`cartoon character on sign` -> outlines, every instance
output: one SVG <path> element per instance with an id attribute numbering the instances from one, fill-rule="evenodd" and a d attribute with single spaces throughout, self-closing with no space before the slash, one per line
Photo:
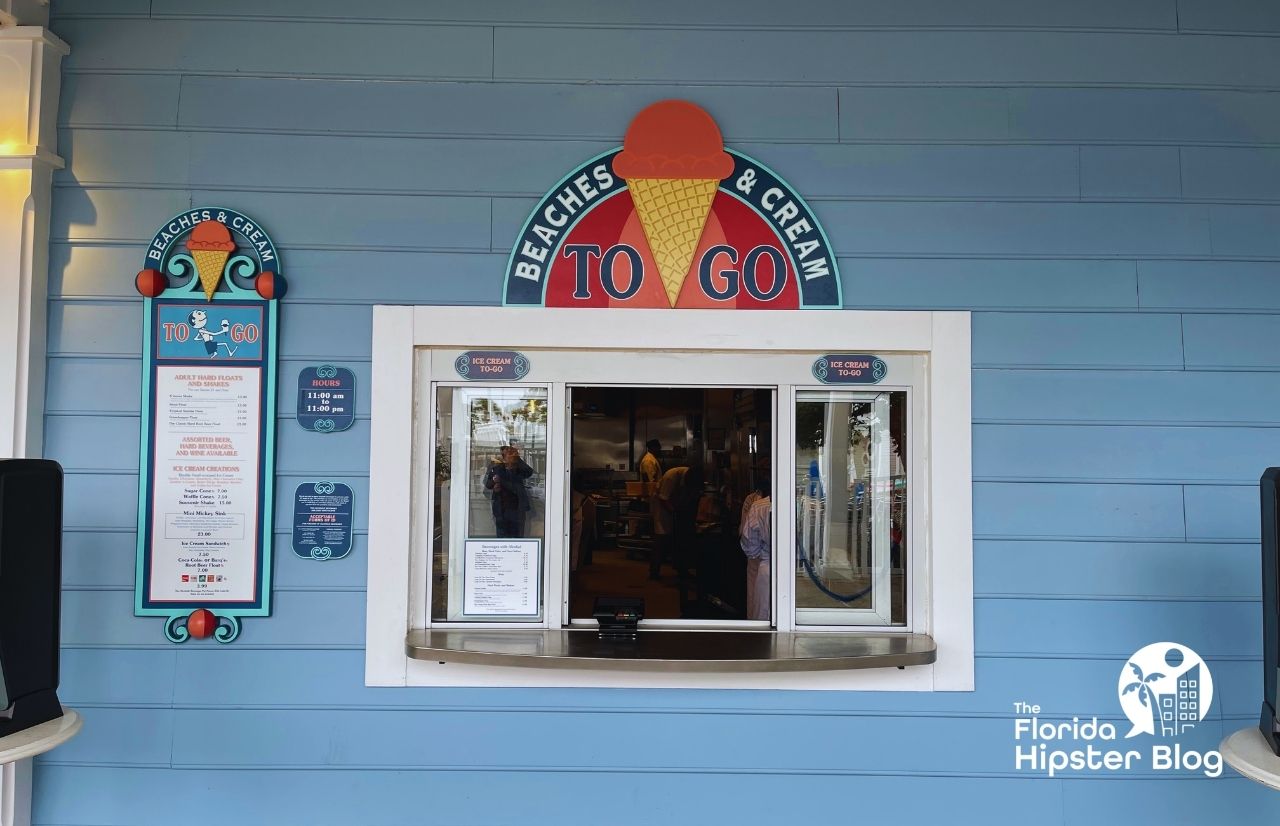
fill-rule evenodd
<path id="1" fill-rule="evenodd" d="M 228 336 L 230 331 L 230 322 L 224 318 L 218 331 L 208 329 L 208 316 L 203 310 L 195 309 L 188 317 L 188 324 L 192 330 L 195 338 L 203 343 L 209 358 L 216 358 L 218 354 L 218 347 L 226 348 L 227 357 L 234 356 L 237 348 L 231 346 L 228 342 L 215 340 L 220 336 Z"/>

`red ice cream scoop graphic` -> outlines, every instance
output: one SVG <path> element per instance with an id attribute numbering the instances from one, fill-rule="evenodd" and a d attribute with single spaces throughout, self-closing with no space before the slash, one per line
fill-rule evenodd
<path id="1" fill-rule="evenodd" d="M 220 282 L 227 259 L 236 247 L 226 226 L 218 221 L 206 220 L 195 225 L 187 239 L 186 245 L 195 263 L 196 269 L 207 300 L 211 300 Z"/>
<path id="2" fill-rule="evenodd" d="M 734 160 L 724 151 L 721 131 L 708 113 L 688 101 L 668 100 L 651 104 L 636 115 L 625 134 L 623 151 L 614 158 L 613 170 L 625 180 L 671 306 L 675 306 L 704 229 L 719 182 L 733 172 Z"/>

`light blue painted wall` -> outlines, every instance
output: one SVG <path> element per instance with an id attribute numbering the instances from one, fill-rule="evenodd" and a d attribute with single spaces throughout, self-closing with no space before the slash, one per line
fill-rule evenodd
<path id="1" fill-rule="evenodd" d="M 86 711 L 85 733 L 37 763 L 35 822 L 49 826 L 601 823 L 610 809 L 635 823 L 1275 823 L 1280 799 L 1241 779 L 1030 779 L 1012 771 L 1011 702 L 1038 701 L 1051 715 L 1119 717 L 1113 686 L 1129 652 L 1165 637 L 1189 643 L 1209 660 L 1219 688 L 1212 715 L 1186 742 L 1205 749 L 1256 718 L 1260 681 L 1256 477 L 1280 457 L 1280 11 L 1265 0 L 1043 0 L 645 3 L 371 0 L 55 0 L 53 29 L 74 47 L 65 64 L 60 141 L 69 166 L 57 176 L 52 227 L 47 453 L 67 466 L 63 700 Z M 955 694 L 369 689 L 362 682 L 369 408 L 363 395 L 356 427 L 336 436 L 306 435 L 292 421 L 289 378 L 317 359 L 349 365 L 368 388 L 372 303 L 498 304 L 505 253 L 533 200 L 575 163 L 612 144 L 641 105 L 666 96 L 690 97 L 711 111 L 733 144 L 775 167 L 812 202 L 839 252 L 849 307 L 974 309 L 976 692 Z M 210 202 L 259 216 L 280 245 L 291 288 L 283 307 L 275 617 L 249 623 L 234 646 L 164 643 L 157 621 L 132 617 L 141 302 L 131 287 L 145 241 L 168 215 Z M 299 561 L 287 549 L 287 496 L 300 481 L 323 474 L 347 480 L 356 491 L 358 534 L 353 555 L 331 565 Z"/>

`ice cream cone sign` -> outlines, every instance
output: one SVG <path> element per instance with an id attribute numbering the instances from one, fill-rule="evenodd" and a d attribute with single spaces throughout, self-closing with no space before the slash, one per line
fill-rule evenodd
<path id="1" fill-rule="evenodd" d="M 236 246 L 227 227 L 223 223 L 213 220 L 205 220 L 195 225 L 187 239 L 186 246 L 194 261 L 199 279 L 207 300 L 212 300 L 222 278 L 224 266 Z"/>
<path id="2" fill-rule="evenodd" d="M 588 159 L 566 173 L 533 207 L 511 246 L 503 292 L 505 306 L 660 309 L 787 309 L 843 307 L 837 257 L 815 212 L 777 171 L 723 143 L 721 130 L 709 113 L 689 100 L 663 100 L 642 108 L 622 131 L 622 144 Z"/>
<path id="3" fill-rule="evenodd" d="M 725 152 L 719 127 L 707 112 L 689 101 L 664 100 L 646 107 L 634 117 L 625 135 L 623 149 L 614 161 L 614 171 L 626 182 L 671 307 L 675 307 L 697 249 L 720 181 L 732 173 L 735 161 Z"/>

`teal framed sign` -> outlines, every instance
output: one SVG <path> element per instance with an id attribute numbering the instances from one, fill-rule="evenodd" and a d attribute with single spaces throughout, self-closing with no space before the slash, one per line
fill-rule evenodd
<path id="1" fill-rule="evenodd" d="M 134 615 L 165 617 L 165 636 L 174 643 L 210 637 L 227 644 L 240 636 L 242 617 L 263 617 L 271 614 L 272 541 L 279 299 L 284 290 L 275 245 L 256 222 L 231 209 L 196 208 L 172 218 L 156 235 L 146 252 L 146 265 L 134 282 L 143 297 L 142 403 Z"/>

